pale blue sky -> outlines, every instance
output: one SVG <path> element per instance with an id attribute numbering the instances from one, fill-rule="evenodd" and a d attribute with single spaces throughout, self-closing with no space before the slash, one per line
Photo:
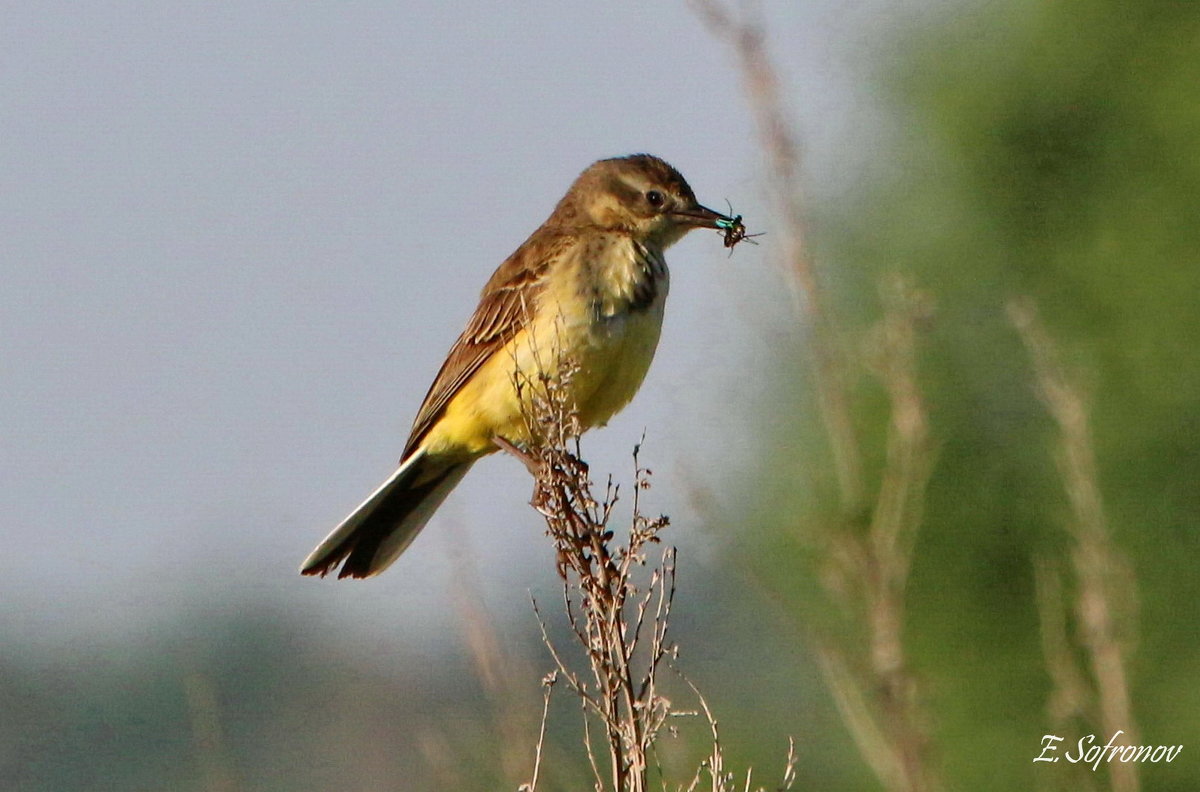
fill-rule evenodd
<path id="1" fill-rule="evenodd" d="M 522 467 L 502 457 L 481 462 L 409 552 L 386 575 L 365 584 L 301 579 L 295 569 L 313 544 L 391 470 L 423 393 L 491 271 L 542 221 L 577 173 L 595 159 L 643 150 L 663 156 L 683 171 L 703 203 L 743 212 L 752 231 L 770 230 L 758 181 L 762 170 L 730 55 L 680 2 L 474 4 L 408 3 L 72 3 L 9 4 L 0 36 L 0 268 L 0 378 L 0 507 L 7 552 L 0 564 L 0 629 L 29 641 L 137 635 L 192 608 L 229 607 L 257 599 L 312 614 L 317 629 L 370 626 L 397 640 L 450 619 L 448 550 L 466 536 L 494 606 L 525 608 L 525 589 L 544 584 L 552 568 Z M 588 436 L 593 470 L 628 474 L 628 449 L 651 427 L 643 461 L 659 473 L 651 507 L 674 515 L 676 536 L 700 566 L 719 538 L 696 536 L 689 488 L 718 489 L 750 452 L 745 435 L 772 345 L 771 320 L 789 309 L 768 237 L 728 258 L 716 234 L 694 234 L 669 252 L 673 288 L 660 352 L 640 397 L 607 429 Z M 783 67 L 791 110 L 804 133 L 811 195 L 833 194 L 858 177 L 880 141 L 865 52 L 903 24 L 919 24 L 920 2 L 765 3 L 773 51 Z"/>

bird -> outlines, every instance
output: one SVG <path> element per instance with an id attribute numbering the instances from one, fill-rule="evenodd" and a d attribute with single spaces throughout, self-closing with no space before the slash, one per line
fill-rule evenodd
<path id="1" fill-rule="evenodd" d="M 744 234 L 740 216 L 732 218 L 700 205 L 685 178 L 665 161 L 648 153 L 598 160 L 579 175 L 544 223 L 499 266 L 483 288 L 478 306 L 442 364 L 417 414 L 396 470 L 313 550 L 301 565 L 301 574 L 324 576 L 340 566 L 338 578 L 369 578 L 385 570 L 404 551 L 476 460 L 501 448 L 518 449 L 533 443 L 527 418 L 533 389 L 520 385 L 557 375 L 569 361 L 573 375 L 563 380 L 581 431 L 603 425 L 632 399 L 642 383 L 658 345 L 670 278 L 663 252 L 693 228 L 725 229 L 728 247 L 732 228 Z"/>

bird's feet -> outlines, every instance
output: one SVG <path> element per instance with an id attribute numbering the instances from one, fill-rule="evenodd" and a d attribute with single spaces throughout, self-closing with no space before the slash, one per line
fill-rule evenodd
<path id="1" fill-rule="evenodd" d="M 493 438 L 493 442 L 497 447 L 511 455 L 521 462 L 535 479 L 539 477 L 542 471 L 543 467 L 541 460 L 521 449 L 504 438 L 498 436 Z"/>

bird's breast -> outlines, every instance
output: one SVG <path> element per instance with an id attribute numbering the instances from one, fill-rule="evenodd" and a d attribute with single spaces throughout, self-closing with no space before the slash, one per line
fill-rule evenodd
<path id="1" fill-rule="evenodd" d="M 588 295 L 594 317 L 602 321 L 621 318 L 625 315 L 661 308 L 669 289 L 669 274 L 662 251 L 642 244 L 625 237 L 598 240 L 585 254 L 586 260 L 582 269 L 582 291 Z"/>
<path id="2" fill-rule="evenodd" d="M 580 267 L 577 295 L 579 311 L 574 315 L 583 320 L 574 326 L 569 345 L 577 366 L 575 390 L 581 422 L 586 426 L 603 425 L 637 393 L 652 361 L 660 335 L 665 301 L 669 288 L 669 273 L 661 251 L 648 248 L 623 236 L 597 243 Z"/>

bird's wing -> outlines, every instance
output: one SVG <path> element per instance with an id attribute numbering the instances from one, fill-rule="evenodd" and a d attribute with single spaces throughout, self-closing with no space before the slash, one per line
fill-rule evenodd
<path id="1" fill-rule="evenodd" d="M 542 287 L 542 277 L 549 265 L 562 250 L 561 240 L 538 239 L 536 234 L 502 264 L 485 287 L 479 304 L 463 332 L 453 346 L 432 384 L 416 417 L 401 460 L 409 456 L 440 417 L 446 406 L 478 369 L 520 331 L 528 322 Z"/>

